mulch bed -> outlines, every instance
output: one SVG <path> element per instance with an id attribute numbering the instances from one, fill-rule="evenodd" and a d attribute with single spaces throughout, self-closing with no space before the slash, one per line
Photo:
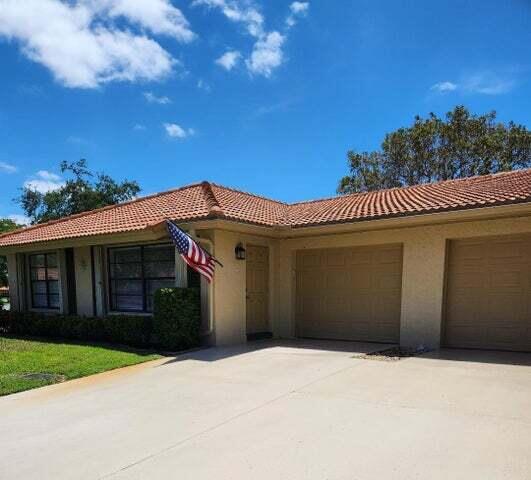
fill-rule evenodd
<path id="1" fill-rule="evenodd" d="M 403 358 L 415 357 L 427 352 L 428 350 L 424 348 L 416 349 L 404 347 L 393 347 L 366 353 L 355 354 L 352 358 L 361 359 L 373 360 L 382 361 L 397 361 Z"/>

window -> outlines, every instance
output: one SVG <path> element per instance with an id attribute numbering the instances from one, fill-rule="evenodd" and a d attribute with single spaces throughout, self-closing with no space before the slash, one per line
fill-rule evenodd
<path id="1" fill-rule="evenodd" d="M 109 249 L 109 277 L 111 310 L 128 312 L 153 312 L 153 295 L 157 289 L 175 286 L 175 250 L 173 246 L 163 245 L 150 245 L 149 246 L 123 247 Z"/>
<path id="2" fill-rule="evenodd" d="M 59 309 L 60 305 L 59 284 L 59 272 L 56 253 L 44 253 L 29 256 L 31 299 L 33 308 L 54 309 Z"/>

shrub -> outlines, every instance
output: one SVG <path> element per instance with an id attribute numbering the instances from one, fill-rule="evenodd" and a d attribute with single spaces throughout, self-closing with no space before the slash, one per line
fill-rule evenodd
<path id="1" fill-rule="evenodd" d="M 137 347 L 148 347 L 154 344 L 169 350 L 183 350 L 198 346 L 200 337 L 200 293 L 198 288 L 166 288 L 155 292 L 154 304 L 155 310 L 154 317 L 142 315 L 110 315 L 104 318 L 27 312 L 0 311 L 0 334 L 23 335 L 48 338 L 106 342 Z"/>
<path id="2" fill-rule="evenodd" d="M 57 315 L 29 312 L 14 312 L 2 311 L 0 315 L 0 333 L 19 335 L 25 335 L 49 338 L 60 338 L 87 341 L 99 341 L 127 345 L 137 347 L 146 347 L 150 345 L 152 333 L 152 318 L 148 316 L 114 315 L 103 318 L 65 315 Z"/>
<path id="3" fill-rule="evenodd" d="M 198 288 L 166 288 L 156 291 L 154 298 L 154 307 L 153 328 L 159 345 L 170 350 L 182 350 L 192 348 L 199 345 L 200 335 L 200 293 Z"/>

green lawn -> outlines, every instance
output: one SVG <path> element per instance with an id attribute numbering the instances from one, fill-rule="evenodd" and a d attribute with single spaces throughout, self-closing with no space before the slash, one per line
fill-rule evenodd
<path id="1" fill-rule="evenodd" d="M 0 337 L 0 396 L 67 380 L 82 377 L 117 368 L 132 365 L 159 358 L 159 355 L 135 352 L 118 346 L 92 345 L 83 345 L 40 340 L 31 340 Z"/>

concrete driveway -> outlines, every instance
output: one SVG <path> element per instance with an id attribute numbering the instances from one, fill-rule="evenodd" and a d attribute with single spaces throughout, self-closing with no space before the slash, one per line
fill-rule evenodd
<path id="1" fill-rule="evenodd" d="M 202 350 L 176 359 L 166 359 L 11 396 L 0 399 L 0 479 L 197 479 L 316 479 L 321 480 L 418 479 L 497 479 L 531 479 L 531 355 L 452 351 L 389 362 L 351 358 L 354 352 L 372 351 L 379 346 L 359 344 L 296 342 L 292 343 L 256 343 L 250 347 Z"/>

